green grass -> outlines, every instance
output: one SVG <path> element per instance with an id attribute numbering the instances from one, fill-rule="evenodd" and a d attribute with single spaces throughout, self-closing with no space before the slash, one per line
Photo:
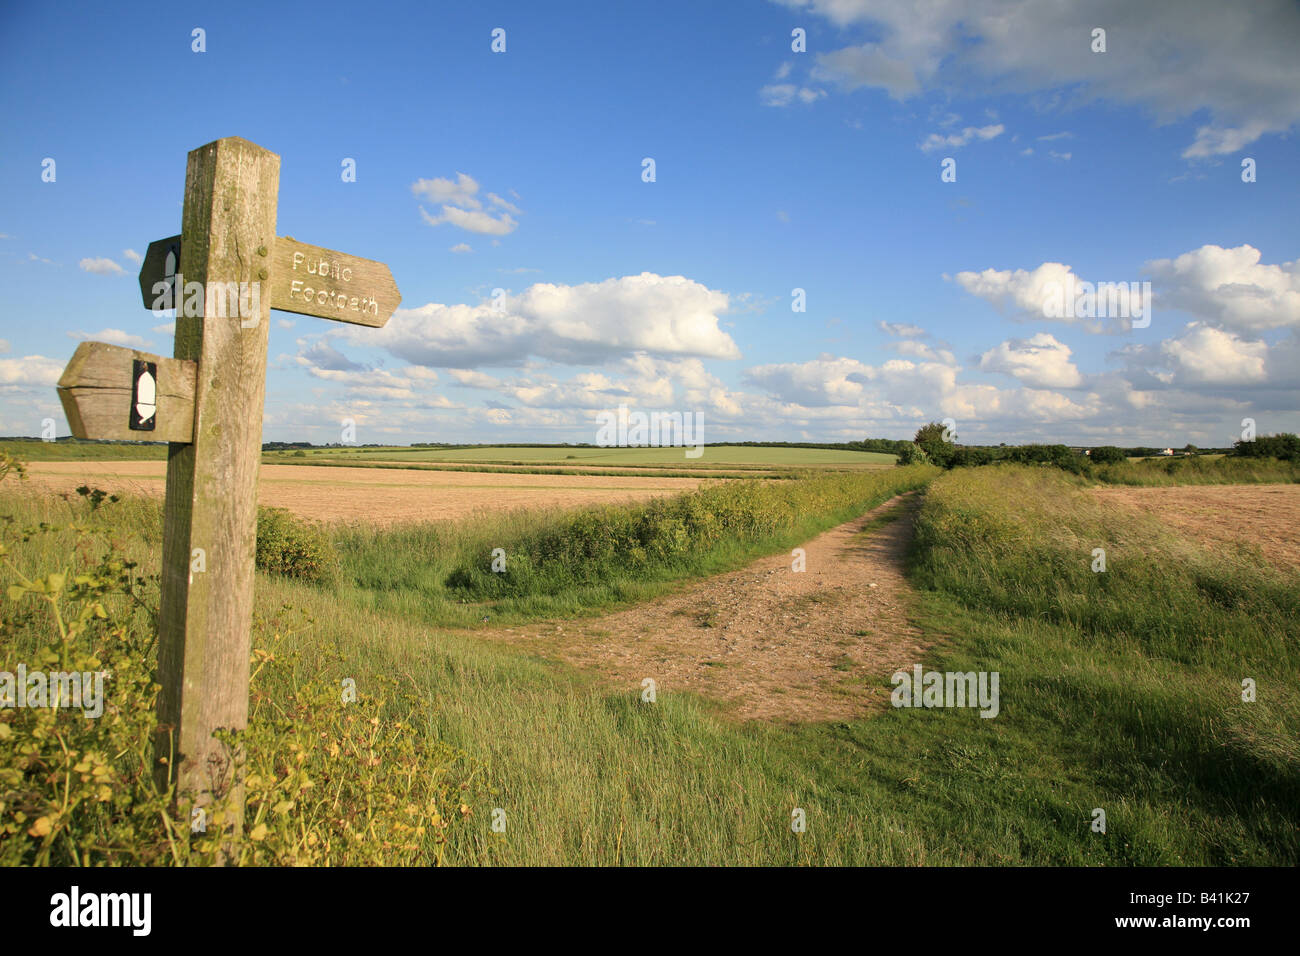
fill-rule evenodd
<path id="1" fill-rule="evenodd" d="M 422 735 L 464 750 L 477 765 L 476 787 L 466 792 L 470 824 L 451 833 L 445 861 L 468 864 L 841 864 L 1295 865 L 1300 859 L 1300 646 L 1300 582 L 1266 566 L 1254 552 L 1201 553 L 1158 526 L 1084 496 L 1081 482 L 1051 469 L 1000 467 L 952 471 L 933 481 L 920 514 L 913 565 L 923 625 L 942 642 L 923 662 L 934 669 L 997 670 L 1001 675 L 1001 714 L 989 721 L 972 710 L 888 709 L 869 719 L 803 726 L 739 725 L 710 702 L 661 684 L 656 704 L 641 703 L 639 684 L 615 688 L 518 650 L 485 643 L 470 631 L 434 624 L 447 611 L 426 609 L 456 549 L 427 529 L 408 537 L 383 533 L 339 543 L 353 574 L 372 565 L 375 580 L 334 590 L 258 574 L 256 614 L 271 620 L 288 604 L 315 618 L 312 628 L 289 635 L 279 653 L 296 662 L 270 693 L 284 695 L 327 665 L 330 677 L 352 676 L 361 688 L 393 677 L 419 700 L 400 715 Z M 0 487 L 0 510 L 24 524 L 75 517 L 92 523 L 155 573 L 160 533 L 154 504 L 127 500 L 89 513 L 86 505 L 14 495 Z M 27 566 L 53 567 L 68 544 L 16 543 L 10 535 L 11 557 Z M 539 525 L 470 526 L 460 526 L 475 555 L 502 531 L 526 539 Z M 552 614 L 559 605 L 504 594 L 501 614 Z M 619 596 L 612 577 L 573 604 L 589 609 Z M 1258 680 L 1259 701 L 1240 702 L 1241 678 Z M 1107 834 L 1088 829 L 1096 806 L 1108 812 Z M 1091 572 L 1093 547 L 1107 548 L 1108 571 Z M 807 833 L 791 833 L 791 810 L 807 812 Z M 493 808 L 505 810 L 506 833 L 491 832 Z M 684 575 L 710 570 L 703 563 L 676 567 Z M 786 547 L 779 533 L 754 549 Z M 722 549 L 721 564 L 749 556 Z M 410 607 L 397 600 L 408 589 L 417 593 Z M 420 563 L 438 563 L 423 580 Z"/>
<path id="2" fill-rule="evenodd" d="M 37 440 L 0 441 L 0 454 L 8 454 L 25 461 L 90 461 L 113 460 L 166 460 L 168 449 L 166 444 L 119 443 L 67 440 L 55 442 L 45 442 Z"/>

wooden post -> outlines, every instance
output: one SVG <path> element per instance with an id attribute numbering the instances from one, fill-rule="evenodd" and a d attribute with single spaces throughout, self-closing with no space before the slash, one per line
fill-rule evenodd
<path id="1" fill-rule="evenodd" d="M 159 631 L 160 721 L 159 774 L 176 782 L 183 805 L 205 806 L 216 795 L 232 794 L 237 816 L 227 824 L 236 835 L 242 824 L 242 778 L 231 769 L 234 757 L 212 734 L 218 729 L 242 729 L 247 725 L 250 640 L 257 513 L 257 479 L 260 460 L 270 296 L 258 296 L 256 310 L 242 319 L 223 293 L 224 283 L 245 283 L 245 291 L 268 279 L 275 234 L 280 157 L 241 138 L 225 138 L 194 150 L 188 156 L 182 223 L 181 273 L 186 287 L 201 282 L 202 307 L 178 285 L 174 358 L 197 362 L 192 443 L 169 445 L 166 490 Z"/>
<path id="2" fill-rule="evenodd" d="M 259 471 L 270 308 L 371 327 L 383 327 L 402 300 L 387 265 L 275 235 L 280 157 L 243 139 L 227 137 L 190 152 L 188 159 L 181 234 L 151 243 L 138 276 L 144 308 L 176 308 L 174 360 L 102 343 L 82 343 L 59 381 L 58 390 L 74 437 L 91 439 L 168 440 L 168 452 L 158 650 L 160 692 L 155 772 L 161 784 L 175 783 L 181 808 L 201 807 L 227 795 L 235 815 L 224 824 L 223 857 L 229 859 L 242 826 L 243 795 L 238 756 L 212 736 L 218 730 L 243 730 L 247 723 Z"/>

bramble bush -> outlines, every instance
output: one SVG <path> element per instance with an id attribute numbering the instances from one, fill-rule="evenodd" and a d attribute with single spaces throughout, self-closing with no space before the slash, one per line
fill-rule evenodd
<path id="1" fill-rule="evenodd" d="M 296 517 L 286 509 L 259 506 L 256 539 L 256 566 L 264 571 L 316 583 L 329 583 L 335 579 L 339 559 L 332 540 L 319 525 Z"/>
<path id="2" fill-rule="evenodd" d="M 768 541 L 803 527 L 812 518 L 853 513 L 900 492 L 922 487 L 935 473 L 934 468 L 919 466 L 906 470 L 809 475 L 790 481 L 731 480 L 637 505 L 613 505 L 576 510 L 520 534 L 518 540 L 501 542 L 510 556 L 506 573 L 492 573 L 488 557 L 464 557 L 446 578 L 446 586 L 476 600 L 541 593 L 555 593 L 572 587 L 607 582 L 624 575 L 648 576 L 682 570 L 718 551 Z"/>

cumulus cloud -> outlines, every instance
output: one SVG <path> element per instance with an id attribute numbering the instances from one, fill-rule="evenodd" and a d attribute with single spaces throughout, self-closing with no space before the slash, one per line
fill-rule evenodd
<path id="1" fill-rule="evenodd" d="M 1083 377 L 1071 360 L 1071 349 L 1048 333 L 1039 333 L 1027 339 L 1005 341 L 981 355 L 979 366 L 982 371 L 1006 373 L 1033 388 L 1074 388 L 1083 383 Z"/>
<path id="2" fill-rule="evenodd" d="M 1048 103 L 1069 107 L 1095 99 L 1133 105 L 1150 113 L 1161 123 L 1206 116 L 1182 154 L 1190 160 L 1236 152 L 1266 134 L 1286 131 L 1300 119 L 1300 57 L 1300 8 L 1288 0 L 1266 0 L 1244 5 L 1227 5 L 1215 0 L 1101 0 L 1087 4 L 1042 3 L 1038 0 L 937 0 L 919 6 L 911 0 L 778 0 L 787 6 L 819 14 L 845 30 L 862 29 L 868 41 L 817 54 L 812 79 L 849 90 L 878 87 L 898 101 L 930 90 L 953 94 L 969 87 L 974 76 L 995 93 L 1053 94 Z M 1106 53 L 1091 51 L 1091 30 L 1103 24 L 1109 33 Z"/>
<path id="3" fill-rule="evenodd" d="M 748 369 L 743 376 L 746 382 L 760 387 L 782 400 L 807 406 L 848 405 L 856 404 L 863 395 L 866 386 L 876 375 L 875 369 L 855 359 L 835 357 L 824 355 L 818 359 L 799 363 L 781 363 L 758 366 Z"/>
<path id="4" fill-rule="evenodd" d="M 139 253 L 132 249 L 129 248 L 122 251 L 125 258 L 134 263 L 139 263 L 142 261 L 142 257 Z"/>
<path id="5" fill-rule="evenodd" d="M 456 254 L 470 253 L 473 251 L 471 246 L 466 243 L 459 243 L 450 247 L 449 251 Z"/>
<path id="6" fill-rule="evenodd" d="M 1200 323 L 1191 323 L 1181 336 L 1161 343 L 1161 352 L 1169 359 L 1175 370 L 1175 383 L 1191 385 L 1241 385 L 1260 384 L 1267 380 L 1266 362 L 1269 348 L 1264 341 L 1247 341 L 1232 333 L 1210 327 Z"/>
<path id="7" fill-rule="evenodd" d="M 969 293 L 988 302 L 1008 317 L 1019 321 L 1048 320 L 1080 325 L 1092 332 L 1126 330 L 1131 328 L 1134 315 L 1147 315 L 1142 286 L 1133 280 L 1107 280 L 1118 284 L 1112 301 L 1111 290 L 1103 290 L 1090 302 L 1083 297 L 1089 288 L 1097 293 L 1099 283 L 1085 283 L 1067 264 L 1046 261 L 1034 269 L 966 271 L 957 273 L 955 280 Z M 1054 305 L 1063 307 L 1054 311 Z"/>
<path id="8" fill-rule="evenodd" d="M 119 275 L 124 274 L 123 268 L 110 258 L 101 257 L 97 258 L 84 258 L 79 261 L 79 267 L 84 271 L 99 275 Z"/>
<path id="9" fill-rule="evenodd" d="M 664 356 L 739 357 L 740 351 L 731 337 L 719 328 L 719 316 L 728 309 L 728 296 L 684 277 L 644 273 L 579 285 L 535 284 L 518 295 L 504 297 L 499 312 L 491 302 L 475 305 L 430 303 L 414 309 L 399 309 L 383 329 L 366 329 L 363 337 L 350 328 L 339 333 L 360 345 L 383 348 L 412 364 L 463 369 L 520 364 L 531 355 L 565 364 L 599 363 L 637 352 Z"/>
<path id="10" fill-rule="evenodd" d="M 66 360 L 57 360 L 38 355 L 32 355 L 19 358 L 0 359 L 0 386 L 55 386 L 66 364 Z"/>
<path id="11" fill-rule="evenodd" d="M 1261 251 L 1247 244 L 1228 249 L 1215 245 L 1206 245 L 1174 258 L 1154 260 L 1146 264 L 1164 305 L 1182 310 L 1220 326 L 1241 331 L 1255 331 L 1285 327 L 1300 328 L 1300 260 L 1275 264 L 1261 264 Z"/>

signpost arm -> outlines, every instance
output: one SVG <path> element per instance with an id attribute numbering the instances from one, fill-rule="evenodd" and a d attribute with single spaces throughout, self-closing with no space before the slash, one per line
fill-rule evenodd
<path id="1" fill-rule="evenodd" d="M 266 292 L 275 237 L 279 157 L 245 140 L 227 137 L 196 149 L 188 155 L 182 223 L 183 244 L 176 293 L 175 358 L 197 362 L 192 443 L 169 445 L 166 491 L 159 629 L 160 734 L 158 752 L 160 778 L 175 780 L 183 804 L 203 805 L 219 794 L 232 794 L 236 817 L 227 824 L 237 835 L 242 824 L 242 789 L 232 755 L 211 735 L 218 729 L 243 729 L 247 721 L 258 470 L 260 460 L 270 300 Z M 229 283 L 242 283 L 240 300 L 253 309 L 242 317 L 230 308 Z M 202 283 L 203 297 L 185 295 L 192 283 Z"/>

